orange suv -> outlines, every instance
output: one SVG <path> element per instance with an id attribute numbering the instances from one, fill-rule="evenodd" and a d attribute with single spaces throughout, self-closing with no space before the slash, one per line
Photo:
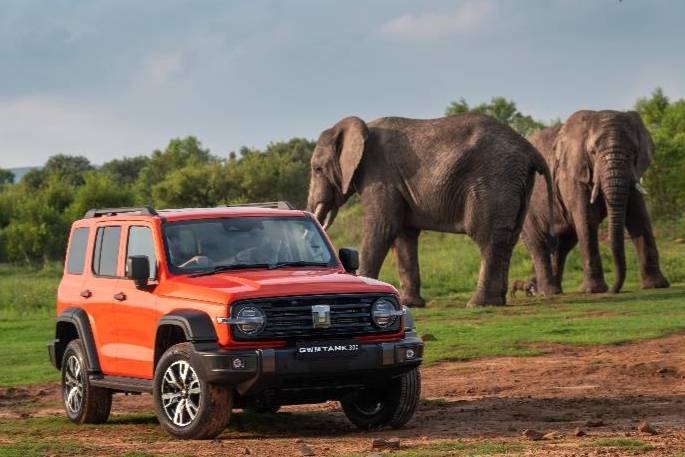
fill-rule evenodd
<path id="1" fill-rule="evenodd" d="M 49 347 L 50 362 L 61 371 L 64 405 L 68 418 L 75 423 L 102 423 L 108 419 L 113 393 L 152 393 L 158 421 L 175 438 L 203 439 L 215 437 L 226 427 L 233 407 L 273 413 L 282 405 L 339 401 L 348 419 L 362 429 L 403 426 L 413 415 L 420 395 L 420 366 L 423 348 L 408 310 L 400 306 L 396 289 L 386 283 L 355 275 L 359 257 L 353 249 L 341 249 L 337 257 L 327 236 L 312 214 L 297 210 L 283 202 L 199 209 L 155 210 L 151 207 L 92 210 L 72 225 L 63 278 L 58 289 L 56 335 Z"/>

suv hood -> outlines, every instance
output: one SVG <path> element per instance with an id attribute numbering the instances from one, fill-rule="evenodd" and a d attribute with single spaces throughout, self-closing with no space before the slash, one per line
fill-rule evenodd
<path id="1" fill-rule="evenodd" d="M 285 268 L 274 270 L 245 270 L 224 272 L 199 277 L 175 276 L 166 281 L 164 289 L 160 294 L 169 297 L 183 299 L 209 301 L 219 303 L 229 303 L 236 300 L 269 297 L 347 293 L 390 293 L 397 294 L 397 290 L 389 284 L 370 278 L 352 275 L 336 269 L 324 268 Z"/>

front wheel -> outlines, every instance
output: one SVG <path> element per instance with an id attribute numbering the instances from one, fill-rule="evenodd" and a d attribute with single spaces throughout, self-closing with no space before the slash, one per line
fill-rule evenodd
<path id="1" fill-rule="evenodd" d="M 369 430 L 389 426 L 393 428 L 399 428 L 406 424 L 413 416 L 418 405 L 421 385 L 419 368 L 415 368 L 391 380 L 385 388 L 379 389 L 365 389 L 356 394 L 341 401 L 342 408 L 346 416 L 354 425 L 363 430 Z"/>
<path id="2" fill-rule="evenodd" d="M 169 348 L 160 359 L 155 371 L 153 397 L 158 420 L 168 433 L 177 438 L 186 439 L 211 439 L 220 434 L 229 422 L 233 400 L 232 391 L 228 387 L 209 384 L 199 377 L 197 368 L 193 366 L 191 359 L 192 343 L 181 343 Z"/>

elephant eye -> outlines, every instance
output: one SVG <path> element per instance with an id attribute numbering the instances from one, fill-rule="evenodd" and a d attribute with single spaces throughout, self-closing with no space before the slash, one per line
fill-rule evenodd
<path id="1" fill-rule="evenodd" d="M 323 171 L 324 170 L 320 167 L 316 167 L 315 166 L 314 171 L 317 174 L 321 174 Z"/>

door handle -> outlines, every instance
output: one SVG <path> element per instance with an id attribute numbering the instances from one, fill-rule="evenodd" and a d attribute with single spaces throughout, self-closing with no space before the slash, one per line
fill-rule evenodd
<path id="1" fill-rule="evenodd" d="M 89 298 L 92 296 L 92 292 L 88 289 L 87 289 L 80 291 L 80 296 L 84 298 Z"/>
<path id="2" fill-rule="evenodd" d="M 113 296 L 114 299 L 118 301 L 122 301 L 126 300 L 126 296 L 123 292 L 119 292 Z"/>

